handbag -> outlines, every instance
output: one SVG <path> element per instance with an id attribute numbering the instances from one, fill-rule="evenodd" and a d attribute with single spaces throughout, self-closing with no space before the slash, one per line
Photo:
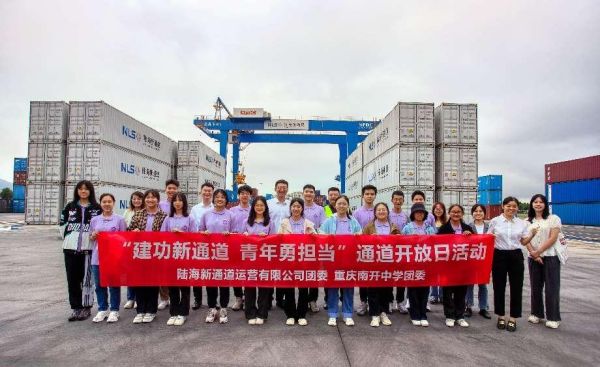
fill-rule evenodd
<path id="1" fill-rule="evenodd" d="M 561 264 L 565 265 L 568 259 L 568 242 L 565 236 L 561 230 L 559 233 L 558 238 L 554 245 L 553 246 L 557 255 L 558 258 Z"/>

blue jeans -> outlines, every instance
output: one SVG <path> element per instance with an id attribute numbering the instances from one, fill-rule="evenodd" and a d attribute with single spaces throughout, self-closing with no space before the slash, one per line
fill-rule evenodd
<path id="1" fill-rule="evenodd" d="M 135 301 L 135 288 L 133 287 L 127 287 L 127 300 L 130 301 Z"/>
<path id="2" fill-rule="evenodd" d="M 488 293 L 487 284 L 478 285 L 478 294 L 479 310 L 488 310 Z M 467 286 L 466 301 L 466 307 L 469 308 L 473 307 L 474 303 L 474 285 Z"/>
<path id="3" fill-rule="evenodd" d="M 443 297 L 442 287 L 438 286 L 432 286 L 430 289 L 430 297 L 432 297 L 436 299 L 441 300 Z"/>
<path id="4" fill-rule="evenodd" d="M 328 314 L 330 318 L 337 318 L 339 310 L 339 293 L 338 288 L 327 288 L 327 298 Z M 354 288 L 342 288 L 342 314 L 344 318 L 351 318 L 353 313 L 353 306 Z"/>
<path id="5" fill-rule="evenodd" d="M 118 311 L 120 304 L 120 287 L 100 287 L 100 274 L 98 265 L 92 265 L 92 271 L 94 276 L 95 286 L 95 290 L 98 303 L 98 311 L 108 311 L 108 304 L 107 299 L 110 292 L 110 311 Z"/>

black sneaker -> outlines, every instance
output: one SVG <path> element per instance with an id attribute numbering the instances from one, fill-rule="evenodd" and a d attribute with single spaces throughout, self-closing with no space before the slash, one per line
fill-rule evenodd
<path id="1" fill-rule="evenodd" d="M 69 316 L 68 321 L 70 322 L 79 320 L 80 312 L 80 311 L 78 308 L 77 310 L 73 310 L 71 315 Z"/>
<path id="2" fill-rule="evenodd" d="M 491 317 L 490 313 L 486 310 L 480 310 L 479 313 L 481 316 L 487 319 L 491 319 Z"/>
<path id="3" fill-rule="evenodd" d="M 201 303 L 195 300 L 192 306 L 192 310 L 197 310 L 201 308 Z"/>
<path id="4" fill-rule="evenodd" d="M 473 313 L 472 312 L 472 308 L 468 307 L 465 310 L 464 316 L 469 318 L 471 317 Z"/>
<path id="5" fill-rule="evenodd" d="M 77 319 L 78 321 L 82 321 L 88 319 L 91 315 L 91 309 L 89 308 L 85 308 L 81 310 L 80 311 L 79 316 Z"/>

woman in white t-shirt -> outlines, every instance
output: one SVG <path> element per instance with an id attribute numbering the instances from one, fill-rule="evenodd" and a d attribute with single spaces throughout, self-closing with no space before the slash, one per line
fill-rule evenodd
<path id="1" fill-rule="evenodd" d="M 560 315 L 560 269 L 561 265 L 554 247 L 557 243 L 561 228 L 561 221 L 559 217 L 549 213 L 549 207 L 547 199 L 544 195 L 536 194 L 531 198 L 528 215 L 529 230 L 537 229 L 537 233 L 527 246 L 530 254 L 528 259 L 531 290 L 531 314 L 528 319 L 529 323 L 537 324 L 546 316 L 546 327 L 554 329 L 558 328 L 561 320 Z M 544 302 L 547 310 L 544 316 Z"/>

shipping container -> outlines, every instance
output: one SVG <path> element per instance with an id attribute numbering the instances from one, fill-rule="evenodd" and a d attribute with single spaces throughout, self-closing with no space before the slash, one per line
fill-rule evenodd
<path id="1" fill-rule="evenodd" d="M 435 128 L 436 144 L 465 145 L 475 145 L 478 143 L 477 132 L 477 104 L 463 104 L 443 103 L 435 108 Z"/>
<path id="2" fill-rule="evenodd" d="M 363 172 L 364 171 L 360 170 L 355 172 L 346 178 L 346 184 L 345 188 L 346 190 L 344 194 L 349 197 L 360 196 L 361 194 L 363 176 Z"/>
<path id="3" fill-rule="evenodd" d="M 132 187 L 119 185 L 115 185 L 110 183 L 98 182 L 93 182 L 95 194 L 98 200 L 103 193 L 111 193 L 115 198 L 114 212 L 118 214 L 122 215 L 129 206 L 129 202 L 132 192 L 138 191 L 145 192 L 147 188 Z M 65 204 L 73 200 L 75 185 L 73 184 L 65 185 L 64 198 Z M 166 198 L 166 194 L 162 191 L 159 190 L 161 199 Z"/>
<path id="4" fill-rule="evenodd" d="M 205 169 L 194 166 L 179 166 L 177 169 L 177 175 L 180 186 L 180 190 L 184 192 L 199 192 L 201 185 L 206 182 L 213 184 L 216 190 L 218 188 L 225 189 L 225 177 L 209 171 Z"/>
<path id="5" fill-rule="evenodd" d="M 13 194 L 12 198 L 15 199 L 20 200 L 24 200 L 25 198 L 26 185 L 19 185 L 13 184 Z"/>
<path id="6" fill-rule="evenodd" d="M 27 172 L 14 172 L 13 177 L 13 184 L 20 185 L 25 185 L 27 181 Z"/>
<path id="7" fill-rule="evenodd" d="M 573 203 L 596 202 L 600 202 L 600 179 L 591 179 L 593 180 L 588 180 L 565 182 L 561 182 L 549 184 L 546 185 L 546 190 L 548 201 L 552 203 Z"/>
<path id="8" fill-rule="evenodd" d="M 453 204 L 460 204 L 464 209 L 465 213 L 463 218 L 466 223 L 472 220 L 472 217 L 470 213 L 470 209 L 477 203 L 477 194 L 476 190 L 470 190 L 436 190 L 436 200 L 444 203 L 447 209 Z"/>
<path id="9" fill-rule="evenodd" d="M 550 207 L 551 213 L 560 217 L 562 224 L 592 226 L 600 226 L 600 202 L 594 203 L 575 203 L 553 204 Z"/>
<path id="10" fill-rule="evenodd" d="M 65 149 L 66 147 L 64 143 L 29 143 L 28 152 L 28 169 L 27 180 L 34 182 L 63 182 L 65 179 Z"/>
<path id="11" fill-rule="evenodd" d="M 13 171 L 16 173 L 17 172 L 27 172 L 27 168 L 28 162 L 27 158 L 14 158 L 14 167 Z"/>
<path id="12" fill-rule="evenodd" d="M 445 188 L 476 187 L 478 182 L 478 170 L 477 147 L 440 146 L 436 150 L 436 187 Z"/>
<path id="13" fill-rule="evenodd" d="M 13 199 L 12 202 L 12 212 L 15 213 L 24 213 L 25 211 L 25 200 L 23 199 Z"/>
<path id="14" fill-rule="evenodd" d="M 177 152 L 177 143 L 166 136 L 102 101 L 84 102 L 72 102 L 70 104 L 70 118 L 68 132 L 68 142 L 97 142 L 104 141 L 172 165 L 175 163 Z"/>
<path id="15" fill-rule="evenodd" d="M 172 178 L 172 166 L 167 163 L 136 154 L 122 148 L 106 143 L 69 143 L 67 151 L 67 182 L 77 182 L 81 180 L 87 180 L 95 182 L 103 182 L 136 187 L 163 189 L 165 181 Z"/>
<path id="16" fill-rule="evenodd" d="M 55 183 L 29 183 L 27 186 L 25 220 L 26 224 L 58 224 L 60 219 L 60 214 L 64 206 L 64 185 Z"/>
<path id="17" fill-rule="evenodd" d="M 350 154 L 346 160 L 346 176 L 351 175 L 360 170 L 362 170 L 363 166 L 363 155 L 362 144 L 359 144 L 355 150 Z"/>
<path id="18" fill-rule="evenodd" d="M 221 176 L 225 176 L 226 170 L 226 163 L 225 158 L 218 153 L 199 141 L 180 141 L 178 144 L 178 166 L 195 166 L 215 173 Z"/>
<path id="19" fill-rule="evenodd" d="M 502 206 L 500 205 L 484 205 L 486 211 L 485 220 L 490 220 L 502 214 Z"/>
<path id="20" fill-rule="evenodd" d="M 484 176 L 479 176 L 478 181 L 478 189 L 481 191 L 489 191 L 502 190 L 502 175 L 488 175 Z"/>
<path id="21" fill-rule="evenodd" d="M 501 204 L 503 199 L 501 190 L 493 190 L 489 191 L 478 191 L 477 194 L 477 203 L 479 203 L 483 205 L 499 205 Z"/>
<path id="22" fill-rule="evenodd" d="M 350 211 L 352 212 L 352 213 L 362 206 L 362 199 L 360 195 L 356 196 L 349 197 L 350 204 L 349 202 Z"/>
<path id="23" fill-rule="evenodd" d="M 570 181 L 596 179 L 600 177 L 600 155 L 599 155 L 572 160 L 548 164 L 545 165 L 545 183 L 553 183 Z"/>
<path id="24" fill-rule="evenodd" d="M 433 186 L 435 183 L 434 175 L 435 149 L 432 145 L 396 145 L 389 150 L 366 165 L 363 170 L 363 185 L 370 184 L 380 187 L 401 186 Z"/>
<path id="25" fill-rule="evenodd" d="M 30 107 L 29 142 L 64 142 L 67 137 L 67 128 L 69 120 L 69 104 L 64 102 L 42 101 L 31 101 Z"/>

